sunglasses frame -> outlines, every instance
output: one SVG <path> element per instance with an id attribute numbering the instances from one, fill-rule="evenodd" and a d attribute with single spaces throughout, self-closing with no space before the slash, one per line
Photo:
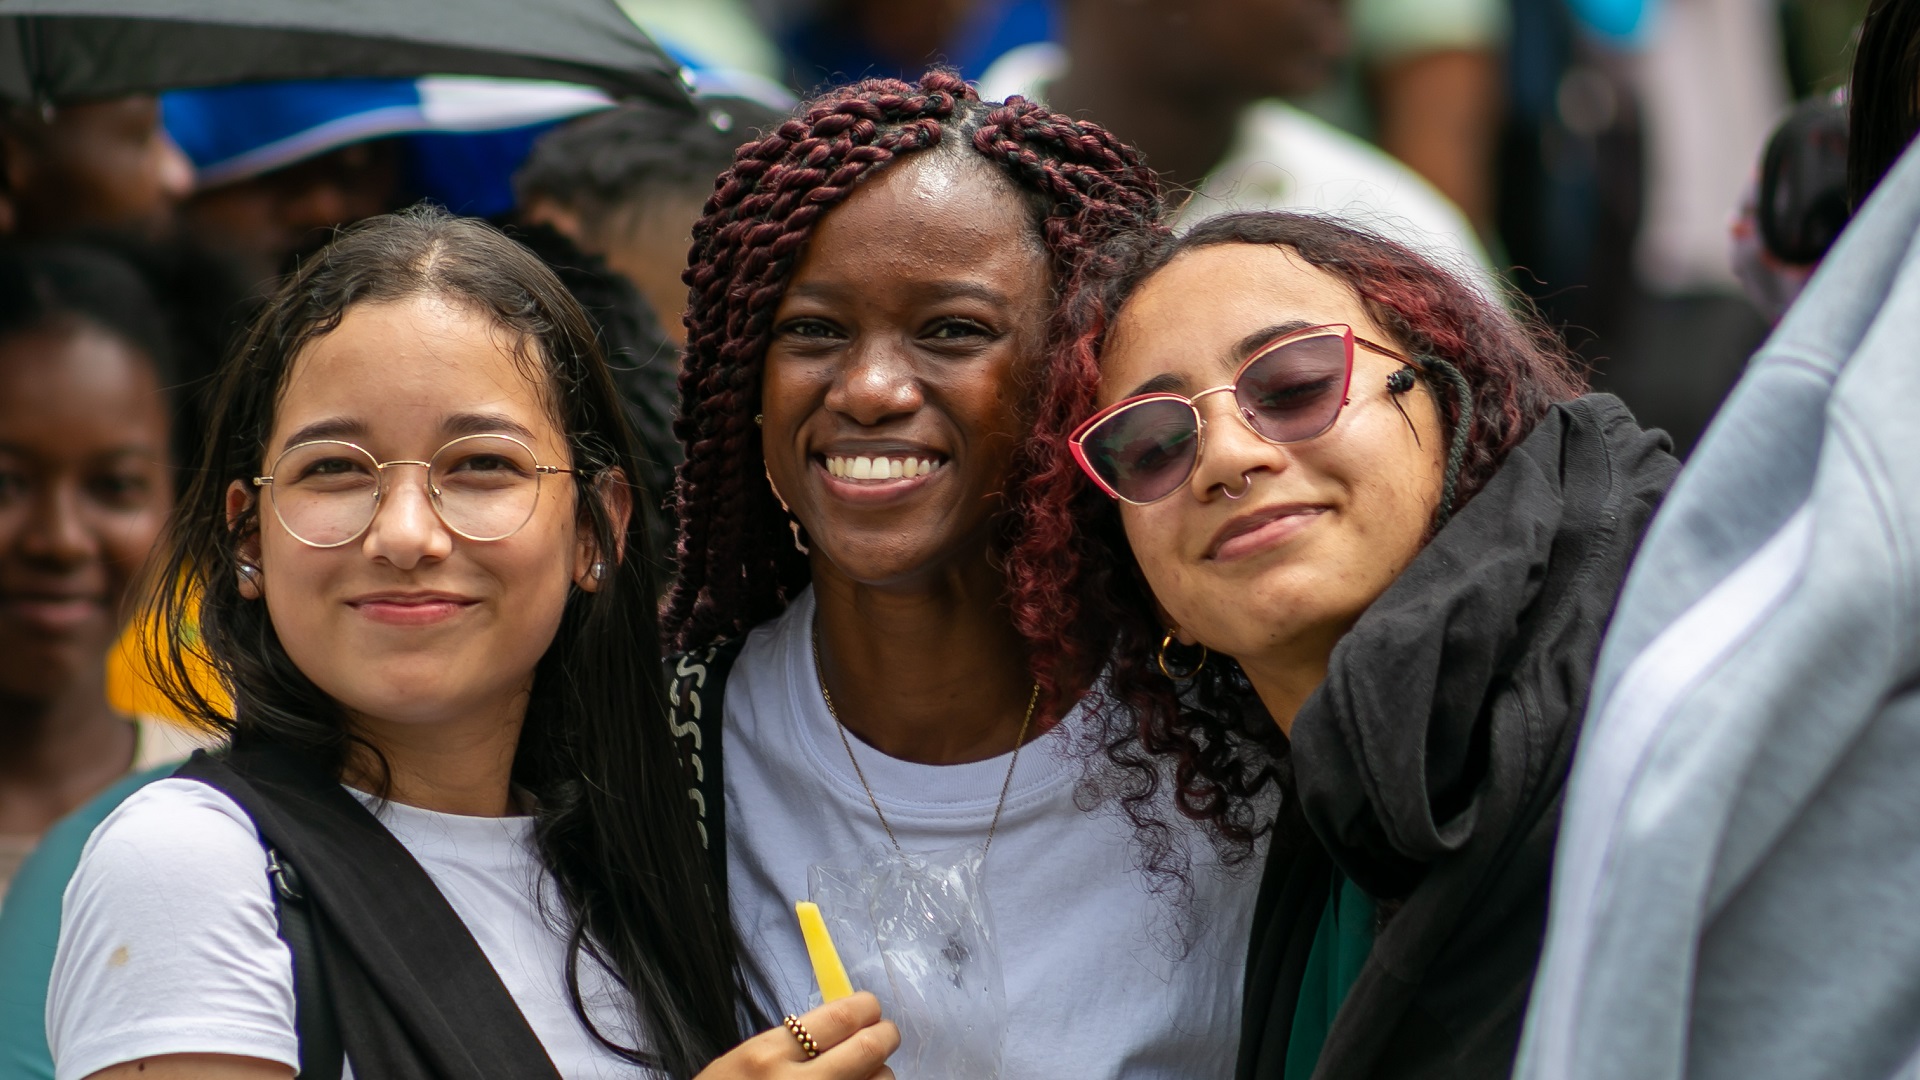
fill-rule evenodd
<path id="1" fill-rule="evenodd" d="M 1273 440 L 1256 428 L 1236 399 L 1233 416 L 1253 434 L 1272 445 L 1293 445 L 1310 441 L 1332 429 L 1349 401 L 1356 345 L 1405 364 L 1411 363 L 1404 354 L 1357 335 L 1349 324 L 1335 323 L 1309 327 L 1283 333 L 1252 352 L 1236 370 L 1230 381 L 1189 396 L 1166 391 L 1139 395 L 1118 401 L 1094 414 L 1076 428 L 1069 437 L 1069 449 L 1083 473 L 1111 498 L 1137 506 L 1148 506 L 1170 497 L 1188 486 L 1204 460 L 1206 420 L 1197 405 L 1201 399 L 1218 393 L 1236 391 L 1242 378 L 1251 367 L 1276 349 L 1315 336 L 1338 336 L 1344 341 L 1345 364 L 1339 404 L 1325 426 L 1312 434 L 1294 440 Z M 1184 403 L 1196 418 L 1195 453 L 1185 477 L 1165 494 L 1142 502 L 1123 495 L 1098 474 L 1087 456 L 1084 439 L 1097 427 L 1117 415 L 1146 403 L 1169 401 Z"/>

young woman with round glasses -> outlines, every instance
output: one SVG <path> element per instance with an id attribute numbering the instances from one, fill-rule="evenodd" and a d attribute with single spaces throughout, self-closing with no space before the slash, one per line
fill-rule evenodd
<path id="1" fill-rule="evenodd" d="M 1241 1078 L 1506 1077 L 1544 930 L 1548 873 L 1562 793 L 1601 633 L 1638 538 L 1676 469 L 1661 435 L 1642 431 L 1614 398 L 1584 395 L 1572 361 L 1548 334 L 1400 246 L 1317 216 L 1246 214 L 1211 220 L 1181 238 L 1134 241 L 1101 300 L 1081 310 L 1081 339 L 1100 359 L 1055 377 L 1079 405 L 1072 423 L 1055 429 L 1051 495 L 1078 510 L 1078 528 L 1011 551 L 1017 601 L 1080 613 L 1060 628 L 1086 656 L 1112 657 L 1109 685 L 1132 731 L 1113 730 L 1116 764 L 1140 769 L 1148 755 L 1173 760 L 1180 805 L 1241 844 L 1270 834 L 1271 848 L 1252 933 L 1238 1074 Z M 1279 789 L 1278 818 L 1249 809 Z"/>
<path id="2" fill-rule="evenodd" d="M 851 997 L 800 1018 L 809 1043 L 778 1026 L 733 1048 L 747 1008 L 728 921 L 711 904 L 713 885 L 666 720 L 646 540 L 634 510 L 635 448 L 588 322 L 555 276 L 529 252 L 484 224 L 423 209 L 350 228 L 281 287 L 222 374 L 203 466 L 175 511 L 161 583 L 159 626 L 199 599 L 201 642 L 171 642 L 158 658 L 180 706 L 230 744 L 131 796 L 95 831 L 68 888 L 47 1013 L 58 1077 L 436 1077 L 880 1077 L 896 1038 L 871 996 Z M 233 718 L 200 695 L 186 659 L 202 649 L 233 694 Z"/>

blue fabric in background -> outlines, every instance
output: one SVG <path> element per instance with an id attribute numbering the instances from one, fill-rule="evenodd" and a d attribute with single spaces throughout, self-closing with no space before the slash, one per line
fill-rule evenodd
<path id="1" fill-rule="evenodd" d="M 331 125 L 349 124 L 353 119 L 420 107 L 420 95 L 412 79 L 340 79 L 287 81 L 166 92 L 161 95 L 162 118 L 167 132 L 201 172 L 267 146 L 291 140 Z"/>
<path id="2" fill-rule="evenodd" d="M 490 218 L 507 212 L 515 206 L 511 178 L 527 158 L 536 139 L 558 124 L 549 122 L 505 131 L 478 133 L 438 133 L 404 136 L 406 163 L 405 185 L 414 196 L 439 203 L 455 214 Z"/>
<path id="3" fill-rule="evenodd" d="M 1567 0 L 1569 9 L 1579 21 L 1589 29 L 1605 37 L 1616 39 L 1616 44 L 1636 44 L 1659 11 L 1660 0 Z"/>
<path id="4" fill-rule="evenodd" d="M 419 79 L 304 80 L 173 91 L 160 95 L 163 124 L 197 169 L 202 188 L 242 181 L 359 143 L 395 137 L 404 143 L 407 195 L 437 202 L 458 213 L 489 217 L 512 209 L 511 177 L 527 157 L 536 138 L 561 122 L 612 104 L 595 90 L 552 83 L 426 76 Z"/>

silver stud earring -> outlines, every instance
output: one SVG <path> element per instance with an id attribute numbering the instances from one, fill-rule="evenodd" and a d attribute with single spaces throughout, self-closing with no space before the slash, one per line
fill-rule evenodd
<path id="1" fill-rule="evenodd" d="M 602 561 L 596 561 L 589 567 L 589 573 L 592 578 L 597 581 L 603 580 L 606 575 L 606 564 Z"/>
<path id="2" fill-rule="evenodd" d="M 260 568 L 248 562 L 240 562 L 237 568 L 242 590 L 250 586 L 257 590 L 260 584 L 261 576 Z"/>

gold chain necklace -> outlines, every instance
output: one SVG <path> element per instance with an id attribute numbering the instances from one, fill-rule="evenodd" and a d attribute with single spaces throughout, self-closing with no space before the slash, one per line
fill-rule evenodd
<path id="1" fill-rule="evenodd" d="M 812 628 L 811 643 L 814 664 L 824 703 L 835 724 L 844 748 L 868 799 L 896 852 L 905 854 L 883 812 L 852 748 L 844 723 L 839 717 L 826 683 L 820 656 L 817 624 Z M 982 858 L 989 851 L 1009 792 L 1019 754 L 1037 705 L 1040 687 L 1036 680 L 1018 735 L 1010 762 L 983 847 Z"/>

